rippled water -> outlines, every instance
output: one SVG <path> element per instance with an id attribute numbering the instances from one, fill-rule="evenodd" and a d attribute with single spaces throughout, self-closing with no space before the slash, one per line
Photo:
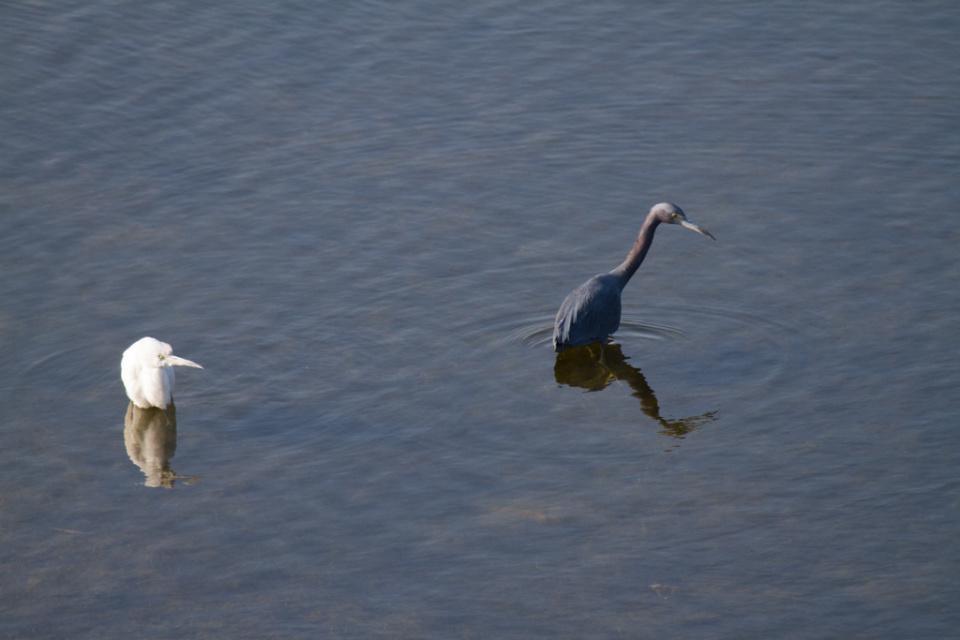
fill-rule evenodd
<path id="1" fill-rule="evenodd" d="M 466 6 L 429 3 L 141 3 L 115 2 L 18 3 L 0 7 L 0 140 L 0 337 L 5 361 L 0 371 L 0 637 L 408 638 L 779 637 L 944 638 L 958 626 L 958 417 L 960 131 L 957 127 L 960 12 L 950 3 L 760 3 L 476 2 Z M 613 344 L 556 355 L 550 349 L 551 317 L 569 289 L 620 262 L 651 203 L 672 199 L 717 235 L 718 243 L 671 226 L 659 230 L 651 255 L 625 291 L 623 324 Z M 154 335 L 206 368 L 180 372 L 174 411 L 130 409 L 119 380 L 119 354 L 142 335 Z"/>

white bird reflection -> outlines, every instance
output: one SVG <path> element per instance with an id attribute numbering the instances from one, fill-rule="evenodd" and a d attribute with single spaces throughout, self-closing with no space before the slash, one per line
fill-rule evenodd
<path id="1" fill-rule="evenodd" d="M 145 476 L 145 486 L 152 487 L 172 488 L 177 479 L 192 480 L 188 477 L 178 476 L 170 466 L 170 461 L 174 456 L 177 444 L 176 406 L 171 403 L 166 409 L 152 408 L 141 408 L 130 402 L 127 408 L 124 423 L 124 442 L 127 454 L 132 462 L 139 467 Z"/>

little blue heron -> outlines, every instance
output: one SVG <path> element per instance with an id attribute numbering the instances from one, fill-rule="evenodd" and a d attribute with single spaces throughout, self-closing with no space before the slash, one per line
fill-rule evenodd
<path id="1" fill-rule="evenodd" d="M 144 409 L 153 407 L 165 410 L 172 400 L 175 378 L 173 366 L 203 367 L 195 362 L 173 355 L 171 346 L 152 337 L 144 337 L 134 343 L 124 351 L 121 362 L 121 376 L 128 398 L 137 406 Z"/>
<path id="2" fill-rule="evenodd" d="M 643 261 L 652 243 L 656 228 L 662 223 L 677 224 L 715 240 L 714 236 L 704 229 L 688 221 L 681 207 L 671 203 L 659 203 L 652 207 L 645 219 L 631 250 L 621 264 L 608 273 L 596 275 L 572 291 L 562 302 L 555 319 L 553 337 L 554 350 L 559 351 L 566 347 L 606 341 L 619 327 L 621 315 L 621 295 L 623 289 Z"/>

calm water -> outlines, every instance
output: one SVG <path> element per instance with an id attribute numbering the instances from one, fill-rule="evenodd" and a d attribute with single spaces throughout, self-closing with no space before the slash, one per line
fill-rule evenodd
<path id="1" fill-rule="evenodd" d="M 751 3 L 504 2 L 208 3 L 17 2 L 0 7 L 0 347 L 0 638 L 171 638 L 943 638 L 956 632 L 959 610 L 960 292 L 960 11 L 953 2 Z M 673 199 L 720 238 L 716 243 L 677 228 L 662 228 L 647 262 L 624 293 L 624 328 L 602 362 L 588 352 L 557 360 L 548 345 L 551 318 L 567 290 L 620 262 L 651 203 Z M 122 349 L 144 334 L 157 336 L 206 368 L 180 372 L 175 415 L 128 410 L 118 371 Z"/>

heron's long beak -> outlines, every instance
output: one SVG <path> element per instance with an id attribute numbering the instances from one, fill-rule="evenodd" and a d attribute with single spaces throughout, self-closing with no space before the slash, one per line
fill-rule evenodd
<path id="1" fill-rule="evenodd" d="M 165 357 L 165 361 L 171 366 L 186 366 L 198 368 L 203 368 L 201 365 L 190 360 L 174 355 L 170 355 Z"/>
<path id="2" fill-rule="evenodd" d="M 686 228 L 711 238 L 711 239 L 716 240 L 716 239 L 708 230 L 690 222 L 686 220 L 681 220 L 680 225 Z"/>

